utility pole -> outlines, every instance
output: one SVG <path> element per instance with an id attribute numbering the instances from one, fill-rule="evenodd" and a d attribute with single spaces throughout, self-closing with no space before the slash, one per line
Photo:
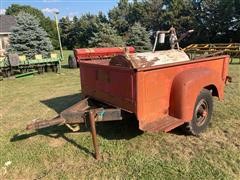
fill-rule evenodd
<path id="1" fill-rule="evenodd" d="M 55 19 L 56 25 L 58 36 L 60 51 L 62 61 L 64 58 L 63 53 L 61 40 L 59 28 L 58 17 L 56 16 L 60 13 L 58 12 L 52 12 L 54 13 L 54 17 Z"/>

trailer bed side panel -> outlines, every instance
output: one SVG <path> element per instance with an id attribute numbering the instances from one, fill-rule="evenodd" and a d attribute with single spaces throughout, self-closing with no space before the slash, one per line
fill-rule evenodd
<path id="1" fill-rule="evenodd" d="M 188 63 L 178 64 L 175 65 L 171 64 L 157 68 L 147 68 L 144 70 L 140 69 L 137 73 L 137 113 L 136 113 L 139 123 L 140 128 L 146 124 L 161 118 L 165 116 L 170 115 L 176 117 L 176 114 L 180 114 L 179 118 L 183 118 L 184 121 L 189 121 L 192 117 L 193 110 L 197 95 L 200 93 L 201 89 L 208 85 L 212 85 L 216 86 L 220 100 L 224 95 L 224 87 L 227 74 L 228 65 L 229 59 L 227 55 L 219 57 L 204 59 L 197 61 L 189 61 Z M 181 84 L 179 88 L 172 90 L 174 81 L 178 75 L 181 75 L 181 73 L 188 73 L 187 75 L 191 80 L 191 85 L 189 90 L 187 84 Z M 171 107 L 170 106 L 175 103 L 176 104 L 187 104 L 183 107 L 174 106 L 174 112 L 179 112 L 174 114 L 170 111 Z M 183 101 L 182 103 L 176 102 L 171 102 L 171 96 L 177 96 L 178 101 Z M 211 76 L 204 75 L 204 71 L 211 72 Z M 182 114 L 182 110 L 184 110 L 184 114 Z"/>
<path id="2" fill-rule="evenodd" d="M 82 62 L 80 65 L 81 81 L 81 87 L 83 94 L 90 96 L 96 99 L 114 106 L 116 107 L 120 107 L 126 111 L 135 112 L 136 108 L 135 104 L 136 100 L 136 93 L 135 84 L 136 82 L 135 77 L 135 73 L 132 69 L 115 68 L 110 66 L 91 64 Z"/>

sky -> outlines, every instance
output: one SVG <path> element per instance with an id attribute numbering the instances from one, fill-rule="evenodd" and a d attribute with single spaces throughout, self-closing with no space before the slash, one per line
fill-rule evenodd
<path id="1" fill-rule="evenodd" d="M 12 4 L 29 5 L 38 9 L 42 10 L 45 15 L 50 17 L 53 18 L 53 16 L 51 12 L 55 11 L 59 11 L 59 18 L 63 17 L 68 16 L 71 18 L 74 16 L 81 16 L 82 14 L 89 13 L 96 14 L 100 11 L 101 11 L 106 14 L 111 9 L 115 6 L 117 5 L 118 0 L 0 0 L 0 14 L 4 14 L 6 9 Z"/>

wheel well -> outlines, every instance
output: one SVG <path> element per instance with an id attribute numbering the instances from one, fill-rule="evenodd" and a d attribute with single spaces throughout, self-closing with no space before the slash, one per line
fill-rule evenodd
<path id="1" fill-rule="evenodd" d="M 206 89 L 210 91 L 211 91 L 213 97 L 214 96 L 219 97 L 218 91 L 215 85 L 209 85 L 203 88 Z"/>

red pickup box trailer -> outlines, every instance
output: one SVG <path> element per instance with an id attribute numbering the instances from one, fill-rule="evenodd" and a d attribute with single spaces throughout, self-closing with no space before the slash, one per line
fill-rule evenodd
<path id="1" fill-rule="evenodd" d="M 151 131 L 151 124 L 155 122 L 154 130 L 159 130 L 168 131 L 186 122 L 190 122 L 193 118 L 193 114 L 197 104 L 197 97 L 203 93 L 207 92 L 212 95 L 223 99 L 224 93 L 224 86 L 227 79 L 228 69 L 228 64 L 229 60 L 228 56 L 219 56 L 191 61 L 169 64 L 165 65 L 141 68 L 132 68 L 116 66 L 110 66 L 108 60 L 96 61 L 79 61 L 81 78 L 81 88 L 84 95 L 106 103 L 116 107 L 120 107 L 121 109 L 135 114 L 139 122 L 139 128 L 145 131 Z"/>
<path id="2" fill-rule="evenodd" d="M 110 48 L 101 48 L 101 53 L 96 49 L 88 49 L 87 51 L 82 49 L 75 50 L 74 54 L 80 68 L 81 84 L 81 89 L 85 99 L 61 113 L 58 117 L 52 120 L 48 120 L 32 123 L 28 125 L 27 129 L 38 129 L 52 125 L 61 124 L 66 124 L 74 130 L 71 124 L 76 124 L 89 120 L 91 127 L 97 159 L 98 157 L 98 148 L 96 142 L 96 136 L 95 121 L 103 121 L 118 120 L 122 118 L 122 112 L 134 113 L 139 122 L 139 128 L 144 131 L 154 132 L 163 131 L 167 132 L 182 125 L 189 134 L 197 135 L 206 129 L 211 119 L 213 104 L 212 96 L 216 96 L 221 100 L 224 96 L 224 86 L 228 79 L 228 72 L 229 56 L 219 56 L 189 60 L 182 51 L 174 50 L 151 53 L 135 54 L 133 48 L 125 49 L 119 48 L 117 53 Z M 160 55 L 164 59 L 170 58 L 170 62 L 161 63 Z M 173 54 L 179 55 L 184 58 L 179 62 Z"/>

